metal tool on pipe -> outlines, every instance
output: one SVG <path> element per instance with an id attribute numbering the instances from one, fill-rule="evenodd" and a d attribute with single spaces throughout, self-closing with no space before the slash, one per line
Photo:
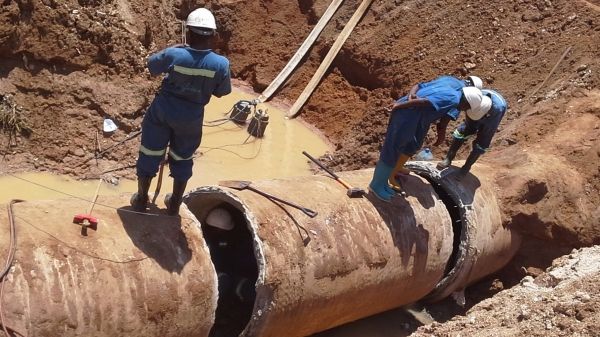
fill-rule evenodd
<path id="1" fill-rule="evenodd" d="M 366 191 L 360 188 L 353 187 L 348 183 L 342 179 L 336 174 L 323 165 L 322 163 L 313 157 L 304 150 L 302 153 L 321 168 L 333 177 L 337 181 L 345 187 L 347 188 L 347 196 L 351 198 L 360 198 L 365 195 Z"/>

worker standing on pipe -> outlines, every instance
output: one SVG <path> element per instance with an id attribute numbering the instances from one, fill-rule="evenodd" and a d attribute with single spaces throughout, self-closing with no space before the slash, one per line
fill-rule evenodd
<path id="1" fill-rule="evenodd" d="M 482 79 L 476 76 L 468 76 L 463 80 L 453 76 L 443 75 L 429 82 L 419 83 L 413 86 L 407 95 L 407 99 L 410 100 L 417 98 L 417 91 L 421 88 L 434 84 L 445 84 L 456 89 L 461 89 L 465 87 L 475 87 L 482 90 L 483 84 Z M 399 174 L 407 175 L 411 172 L 403 166 L 405 162 L 417 152 L 422 146 L 426 135 L 429 130 L 426 130 L 419 130 L 419 132 L 426 134 L 416 138 L 421 139 L 421 143 L 413 142 L 407 148 L 405 153 L 401 154 L 401 160 L 402 166 L 395 168 L 394 173 L 390 179 L 392 186 L 400 187 L 397 178 Z M 458 114 L 456 110 L 453 110 L 441 118 L 436 125 L 437 135 L 437 139 L 433 146 L 439 146 L 445 140 L 447 127 L 450 120 L 457 120 Z"/>
<path id="2" fill-rule="evenodd" d="M 481 92 L 491 99 L 491 107 L 487 110 L 467 110 L 467 115 L 465 121 L 453 132 L 453 141 L 444 160 L 436 165 L 440 169 L 444 169 L 450 166 L 457 152 L 464 142 L 473 135 L 478 134 L 472 146 L 472 150 L 466 161 L 460 170 L 461 175 L 465 175 L 469 172 L 471 167 L 483 153 L 487 151 L 502 119 L 506 113 L 508 105 L 505 99 L 497 92 L 493 90 L 485 89 Z"/>
<path id="3" fill-rule="evenodd" d="M 467 87 L 460 89 L 453 88 L 445 83 L 430 83 L 422 86 L 416 93 L 417 98 L 413 98 L 409 100 L 407 96 L 401 98 L 393 105 L 385 139 L 380 154 L 380 158 L 376 166 L 373 178 L 369 186 L 370 190 L 380 199 L 384 201 L 390 201 L 395 192 L 389 185 L 388 182 L 403 165 L 408 158 L 406 154 L 413 142 L 420 144 L 427 133 L 419 130 L 428 130 L 431 123 L 436 121 L 448 114 L 458 115 L 460 111 L 470 109 L 478 111 L 488 103 L 480 90 L 474 87 Z"/>
<path id="4" fill-rule="evenodd" d="M 216 34 L 216 24 L 214 16 L 208 9 L 200 8 L 190 13 L 186 21 L 188 45 L 178 45 L 167 48 L 149 57 L 148 66 L 151 75 L 165 74 L 160 90 L 147 111 L 142 124 L 142 137 L 137 165 L 138 191 L 132 198 L 131 203 L 135 210 L 142 212 L 146 210 L 149 188 L 169 145 L 168 161 L 171 173 L 174 180 L 172 195 L 165 199 L 169 215 L 177 215 L 188 179 L 192 176 L 193 156 L 201 141 L 204 107 L 209 101 L 212 95 L 219 97 L 229 94 L 231 90 L 231 83 L 228 59 L 210 50 Z"/>

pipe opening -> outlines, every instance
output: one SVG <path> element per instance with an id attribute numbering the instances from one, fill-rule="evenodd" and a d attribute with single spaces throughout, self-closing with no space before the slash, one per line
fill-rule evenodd
<path id="1" fill-rule="evenodd" d="M 239 336 L 250 321 L 256 298 L 256 283 L 259 273 L 259 269 L 255 255 L 252 234 L 249 229 L 249 223 L 240 205 L 236 205 L 221 198 L 211 198 L 206 195 L 197 199 L 191 194 L 186 202 L 188 207 L 201 223 L 202 230 L 218 278 L 218 301 L 214 324 L 210 332 L 209 337 L 232 337 Z"/>
<path id="2" fill-rule="evenodd" d="M 437 182 L 426 175 L 422 175 L 431 185 L 446 207 L 452 220 L 453 238 L 453 248 L 452 253 L 448 261 L 444 272 L 444 276 L 447 276 L 452 270 L 457 263 L 459 255 L 461 242 L 461 235 L 463 228 L 462 214 L 461 209 L 449 193 L 444 189 L 442 185 Z"/>

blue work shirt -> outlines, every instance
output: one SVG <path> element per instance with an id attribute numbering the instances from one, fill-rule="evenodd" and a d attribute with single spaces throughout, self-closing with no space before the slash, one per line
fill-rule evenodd
<path id="1" fill-rule="evenodd" d="M 400 154 L 410 154 L 416 145 L 422 144 L 431 124 L 446 115 L 455 111 L 458 115 L 458 107 L 463 92 L 459 89 L 454 89 L 449 86 L 442 83 L 430 83 L 418 90 L 416 95 L 420 98 L 427 99 L 431 104 L 423 107 L 417 107 L 394 110 L 391 115 L 386 136 L 381 152 L 380 157 L 387 165 L 394 166 Z M 403 102 L 407 101 L 407 97 L 405 96 L 397 100 L 397 102 Z"/>
<path id="2" fill-rule="evenodd" d="M 458 89 L 447 85 L 444 81 L 433 81 L 419 84 L 419 88 L 416 94 L 418 98 L 427 99 L 431 104 L 425 107 L 413 108 L 424 116 L 421 116 L 427 124 L 431 123 L 447 115 L 455 119 L 457 118 L 460 112 L 458 108 L 462 94 L 462 88 Z M 407 101 L 407 96 L 404 96 L 396 102 L 403 102 Z"/>
<path id="3" fill-rule="evenodd" d="M 158 75 L 162 73 L 166 73 L 159 93 L 169 95 L 204 106 L 209 102 L 212 95 L 219 97 L 231 93 L 231 83 L 228 59 L 209 50 L 198 50 L 188 47 L 175 47 L 167 48 L 149 57 L 148 62 L 148 69 L 152 75 Z"/>
<path id="4" fill-rule="evenodd" d="M 454 89 L 461 89 L 467 86 L 465 82 L 465 81 L 459 79 L 453 76 L 445 75 L 437 78 L 429 82 L 427 82 L 419 84 L 421 86 L 426 86 L 432 84 L 432 83 L 448 85 Z"/>
<path id="5" fill-rule="evenodd" d="M 441 76 L 431 81 L 418 84 L 419 89 L 416 95 L 420 98 L 425 98 L 426 92 L 421 90 L 427 89 L 430 90 L 441 90 L 440 88 L 444 87 L 448 87 L 454 90 L 458 90 L 462 96 L 461 90 L 466 86 L 465 82 L 455 77 L 451 76 Z M 457 120 L 459 116 L 460 112 L 458 109 L 449 109 L 446 114 L 453 120 Z"/>
<path id="6" fill-rule="evenodd" d="M 506 100 L 497 92 L 493 90 L 489 89 L 482 89 L 482 93 L 490 97 L 492 101 L 492 105 L 487 115 L 485 116 L 494 116 L 498 114 L 504 114 L 506 111 L 508 106 Z"/>

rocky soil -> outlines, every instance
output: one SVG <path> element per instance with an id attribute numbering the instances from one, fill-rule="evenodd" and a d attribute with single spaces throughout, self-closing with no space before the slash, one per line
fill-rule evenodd
<path id="1" fill-rule="evenodd" d="M 456 0 L 375 0 L 363 20 L 355 29 L 300 116 L 321 130 L 335 145 L 335 151 L 323 159 L 340 171 L 372 166 L 377 159 L 388 117 L 384 109 L 392 100 L 404 94 L 412 84 L 444 74 L 482 76 L 486 86 L 500 90 L 509 101 L 510 109 L 495 139 L 492 150 L 481 159 L 497 166 L 506 225 L 520 230 L 526 237 L 525 244 L 513 262 L 497 275 L 475 286 L 467 293 L 470 306 L 493 293 L 519 283 L 523 276 L 539 277 L 553 259 L 579 247 L 600 244 L 600 57 L 600 2 L 594 0 L 502 0 L 491 2 L 468 2 Z M 220 29 L 217 50 L 230 58 L 233 76 L 261 92 L 291 57 L 328 5 L 330 0 L 206 0 L 169 0 L 157 1 L 121 0 L 5 0 L 0 3 L 0 92 L 3 111 L 16 106 L 28 129 L 11 134 L 4 125 L 0 137 L 0 172 L 48 171 L 86 178 L 96 177 L 107 170 L 129 166 L 136 160 L 138 141 L 129 141 L 97 161 L 85 161 L 93 154 L 97 137 L 104 149 L 139 129 L 141 118 L 160 82 L 145 71 L 146 56 L 180 40 L 180 21 L 195 7 L 206 6 L 215 11 Z M 293 102 L 311 77 L 342 27 L 358 6 L 359 0 L 346 0 L 303 62 L 275 97 L 284 104 Z M 548 331 L 545 320 L 506 318 L 507 327 L 531 323 L 528 334 L 569 335 L 559 324 L 571 324 L 582 336 L 592 326 L 567 319 L 553 320 Z M 115 135 L 105 136 L 99 132 L 104 116 L 113 118 L 120 128 Z M 585 276 L 575 284 L 594 299 L 600 287 Z M 502 332 L 502 315 L 494 309 L 487 314 L 499 319 L 488 323 Z M 439 159 L 448 146 L 431 149 Z M 131 178 L 133 171 L 127 168 L 116 173 Z M 549 74 L 568 47 L 565 59 Z M 476 317 L 472 328 L 486 322 Z M 464 147 L 458 157 L 464 157 L 469 148 Z M 558 289 L 564 294 L 576 286 Z M 550 306 L 556 315 L 567 315 Z M 522 311 L 518 305 L 511 309 L 516 313 Z M 533 303 L 525 311 L 535 312 Z M 499 305 L 492 308 L 508 310 Z"/>
<path id="2" fill-rule="evenodd" d="M 555 260 L 547 271 L 535 278 L 529 276 L 523 279 L 520 284 L 502 292 L 491 298 L 482 301 L 469 310 L 464 316 L 459 316 L 443 324 L 437 323 L 420 327 L 411 337 L 434 337 L 483 336 L 600 336 L 600 297 L 597 280 L 600 275 L 600 245 L 589 248 L 575 250 L 570 254 Z"/>

